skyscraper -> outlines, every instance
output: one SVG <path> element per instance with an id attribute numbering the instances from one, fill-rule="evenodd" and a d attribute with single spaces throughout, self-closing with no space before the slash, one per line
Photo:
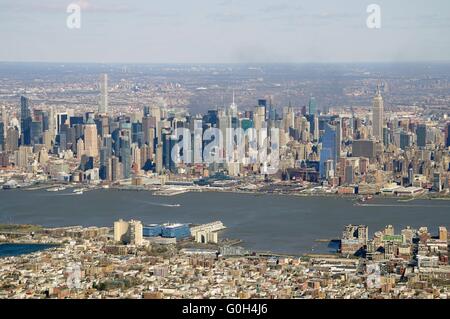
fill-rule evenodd
<path id="1" fill-rule="evenodd" d="M 355 157 L 365 157 L 372 161 L 376 158 L 376 143 L 372 140 L 356 140 L 352 142 L 352 156 Z"/>
<path id="2" fill-rule="evenodd" d="M 403 150 L 407 149 L 406 148 L 411 146 L 412 142 L 412 137 L 410 133 L 408 132 L 401 131 L 400 134 L 400 148 Z"/>
<path id="3" fill-rule="evenodd" d="M 235 102 L 235 93 L 233 89 L 233 93 L 232 102 L 229 107 L 228 112 L 228 114 L 232 117 L 237 117 L 237 115 L 238 111 L 237 106 Z"/>
<path id="4" fill-rule="evenodd" d="M 96 157 L 98 156 L 98 145 L 97 140 L 98 142 L 97 133 L 97 128 L 95 123 L 91 121 L 90 121 L 85 125 L 84 130 L 84 135 L 85 153 L 87 156 Z"/>
<path id="5" fill-rule="evenodd" d="M 373 100 L 373 113 L 372 111 L 373 116 L 372 120 L 373 136 L 374 138 L 382 143 L 383 143 L 383 126 L 384 112 L 383 99 L 381 95 L 379 86 L 377 86 L 377 91 L 375 96 Z"/>
<path id="6" fill-rule="evenodd" d="M 143 116 L 146 117 L 150 116 L 150 107 L 148 106 L 144 106 L 143 112 Z"/>
<path id="7" fill-rule="evenodd" d="M 445 143 L 446 147 L 449 147 L 450 145 L 450 122 L 449 123 L 448 122 L 446 126 Z"/>
<path id="8" fill-rule="evenodd" d="M 141 151 L 139 147 L 136 143 L 133 143 L 131 146 L 131 166 L 134 167 L 135 171 L 136 172 L 138 173 L 143 166 L 141 166 Z"/>
<path id="9" fill-rule="evenodd" d="M 147 116 L 142 119 L 143 143 L 145 143 L 148 145 L 153 147 L 155 135 L 156 122 L 156 118 L 151 116 Z"/>
<path id="10" fill-rule="evenodd" d="M 52 106 L 50 106 L 49 113 L 49 130 L 51 134 L 51 138 L 52 138 L 57 134 L 56 129 L 55 120 L 55 116 L 54 107 Z"/>
<path id="11" fill-rule="evenodd" d="M 390 133 L 389 128 L 385 127 L 383 129 L 383 144 L 386 146 L 390 144 Z"/>
<path id="12" fill-rule="evenodd" d="M 42 144 L 43 132 L 42 122 L 38 121 L 32 121 L 30 127 L 30 141 L 32 145 L 41 144 Z"/>
<path id="13" fill-rule="evenodd" d="M 110 181 L 111 179 L 111 158 L 110 158 L 108 149 L 106 147 L 102 147 L 100 150 L 100 160 L 99 175 L 100 179 Z"/>
<path id="14" fill-rule="evenodd" d="M 21 144 L 24 145 L 30 145 L 31 143 L 31 125 L 32 119 L 31 115 L 29 99 L 25 96 L 21 96 Z"/>
<path id="15" fill-rule="evenodd" d="M 61 131 L 61 130 L 69 117 L 70 116 L 66 113 L 59 113 L 56 115 L 57 119 L 56 132 L 58 135 Z"/>
<path id="16" fill-rule="evenodd" d="M 336 125 L 336 147 L 337 157 L 340 157 L 342 140 L 342 120 L 340 119 L 339 118 L 336 122 L 335 127 Z"/>
<path id="17" fill-rule="evenodd" d="M 344 183 L 348 185 L 353 184 L 354 182 L 354 167 L 350 164 L 348 165 L 346 165 L 344 171 Z"/>
<path id="18" fill-rule="evenodd" d="M 119 161 L 119 158 L 115 156 L 112 156 L 111 159 L 111 179 L 112 181 L 116 181 L 122 179 L 122 165 Z"/>
<path id="19" fill-rule="evenodd" d="M 143 127 L 142 123 L 138 122 L 134 122 L 131 127 L 132 129 L 132 143 L 138 143 L 139 146 L 141 146 L 143 142 Z"/>
<path id="20" fill-rule="evenodd" d="M 107 74 L 102 74 L 100 77 L 100 94 L 99 113 L 103 114 L 107 114 L 108 112 L 108 95 L 107 78 Z"/>
<path id="21" fill-rule="evenodd" d="M 319 139 L 319 120 L 317 116 L 313 116 L 313 121 L 312 121 L 314 124 L 314 130 L 311 129 L 312 133 L 313 133 L 313 137 L 314 141 L 318 141 Z"/>
<path id="22" fill-rule="evenodd" d="M 67 135 L 66 131 L 64 131 L 59 134 L 59 151 L 65 151 L 67 148 Z"/>
<path id="23" fill-rule="evenodd" d="M 81 159 L 81 158 L 85 153 L 85 147 L 83 139 L 80 138 L 77 142 L 77 146 L 76 150 L 77 158 Z"/>
<path id="24" fill-rule="evenodd" d="M 157 147 L 156 148 L 156 172 L 157 174 L 161 174 L 163 170 L 162 161 L 163 163 L 163 147 L 162 143 L 158 143 Z"/>
<path id="25" fill-rule="evenodd" d="M 131 177 L 131 147 L 130 140 L 128 136 L 124 136 L 120 138 L 120 158 L 123 168 L 123 179 L 127 179 Z"/>
<path id="26" fill-rule="evenodd" d="M 253 119 L 254 127 L 257 131 L 261 129 L 263 126 L 264 121 L 265 123 L 265 115 L 266 117 L 265 110 L 265 106 L 261 105 L 257 105 L 259 106 L 255 107 L 255 110 L 253 114 Z M 259 104 L 261 101 L 263 100 L 259 100 Z"/>
<path id="27" fill-rule="evenodd" d="M 4 124 L 1 120 L 0 118 L 0 152 L 5 150 L 6 146 L 5 148 L 5 143 L 4 128 Z"/>
<path id="28" fill-rule="evenodd" d="M 0 118 L 0 122 L 4 123 L 3 124 L 3 137 L 6 138 L 8 126 L 9 124 L 8 115 L 6 111 L 5 106 L 2 106 L 0 110 L 1 111 Z M 0 134 L 2 133 L 0 130 Z"/>
<path id="29" fill-rule="evenodd" d="M 440 192 L 442 191 L 442 185 L 441 174 L 438 172 L 434 172 L 433 175 L 433 185 L 432 187 L 433 191 Z"/>
<path id="30" fill-rule="evenodd" d="M 325 123 L 325 132 L 322 138 L 322 148 L 320 152 L 320 175 L 322 178 L 326 176 L 325 162 L 331 160 L 333 164 L 333 168 L 334 170 L 336 165 L 337 159 L 337 148 L 336 141 L 337 143 L 336 131 L 336 127 L 328 123 Z"/>
<path id="31" fill-rule="evenodd" d="M 108 158 L 111 157 L 112 153 L 112 138 L 110 134 L 106 135 L 105 135 L 102 140 L 102 147 L 107 149 L 107 156 Z"/>
<path id="32" fill-rule="evenodd" d="M 265 99 L 259 99 L 258 102 L 258 107 L 264 108 L 264 114 L 266 117 L 267 109 L 267 100 Z M 265 117 L 264 120 L 266 119 Z"/>
<path id="33" fill-rule="evenodd" d="M 19 134 L 19 132 L 17 128 L 15 127 L 11 127 L 7 129 L 6 144 L 6 150 L 12 152 L 18 150 Z"/>
<path id="34" fill-rule="evenodd" d="M 308 111 L 310 115 L 312 115 L 316 114 L 317 110 L 317 106 L 316 102 L 315 97 L 311 96 L 308 104 Z"/>
<path id="35" fill-rule="evenodd" d="M 425 147 L 426 145 L 426 137 L 427 129 L 425 124 L 419 124 L 417 127 L 416 131 L 417 139 L 417 146 L 421 147 Z"/>
<path id="36" fill-rule="evenodd" d="M 20 168 L 25 168 L 27 167 L 30 160 L 33 156 L 33 151 L 32 147 L 28 146 L 20 146 L 18 151 L 15 152 L 15 165 Z"/>

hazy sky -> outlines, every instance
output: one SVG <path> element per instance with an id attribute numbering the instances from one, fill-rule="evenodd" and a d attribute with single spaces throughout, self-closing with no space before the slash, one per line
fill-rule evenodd
<path id="1" fill-rule="evenodd" d="M 450 0 L 313 0 L 309 1 L 281 0 L 79 0 L 0 0 L 0 61 L 98 62 L 203 63 L 238 62 L 335 62 L 410 61 L 450 61 Z M 67 6 L 71 3 L 79 3 L 81 10 L 81 29 L 70 29 L 66 26 Z M 367 6 L 373 3 L 381 6 L 381 29 L 370 29 L 366 26 Z"/>

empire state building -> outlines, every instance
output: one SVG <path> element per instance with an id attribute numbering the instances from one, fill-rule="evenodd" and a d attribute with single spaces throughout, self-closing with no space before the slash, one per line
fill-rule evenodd
<path id="1" fill-rule="evenodd" d="M 379 86 L 377 86 L 377 91 L 375 96 L 373 100 L 373 110 L 372 115 L 373 113 L 372 120 L 373 136 L 374 138 L 382 143 L 383 141 L 383 126 L 384 112 L 383 99 L 380 92 Z"/>

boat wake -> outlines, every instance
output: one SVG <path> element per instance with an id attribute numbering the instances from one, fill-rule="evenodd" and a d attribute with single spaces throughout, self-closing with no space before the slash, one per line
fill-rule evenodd
<path id="1" fill-rule="evenodd" d="M 146 201 L 139 201 L 150 205 L 164 207 L 179 207 L 182 205 L 178 204 L 174 204 L 162 203 Z"/>
<path id="2" fill-rule="evenodd" d="M 160 206 L 167 207 L 179 207 L 182 205 L 178 204 L 160 204 Z"/>
<path id="3" fill-rule="evenodd" d="M 353 206 L 373 207 L 425 207 L 429 208 L 430 206 L 431 205 L 407 204 L 369 204 L 357 203 Z M 450 206 L 446 205 L 434 205 L 431 207 L 449 207 L 450 209 Z"/>

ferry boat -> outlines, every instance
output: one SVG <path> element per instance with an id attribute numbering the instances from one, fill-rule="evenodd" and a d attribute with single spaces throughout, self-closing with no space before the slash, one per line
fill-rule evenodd
<path id="1" fill-rule="evenodd" d="M 78 195 L 82 195 L 84 191 L 84 190 L 82 187 L 81 189 L 77 189 L 73 190 L 73 194 Z"/>
<path id="2" fill-rule="evenodd" d="M 3 184 L 2 188 L 5 190 L 7 190 L 19 188 L 19 186 L 17 182 L 18 181 L 12 180 L 9 181 L 4 184 Z"/>

